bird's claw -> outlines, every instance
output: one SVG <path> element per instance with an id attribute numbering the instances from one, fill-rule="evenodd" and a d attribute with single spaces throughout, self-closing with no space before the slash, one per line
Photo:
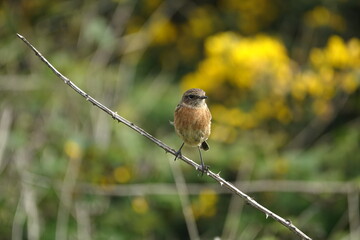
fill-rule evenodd
<path id="1" fill-rule="evenodd" d="M 180 150 L 176 152 L 175 155 L 174 161 L 178 160 L 176 159 L 182 156 L 182 154 Z"/>
<path id="2" fill-rule="evenodd" d="M 201 175 L 202 177 L 204 173 L 207 173 L 210 167 L 211 166 L 205 165 L 198 165 L 200 166 L 196 169 L 199 171 L 200 171 Z"/>

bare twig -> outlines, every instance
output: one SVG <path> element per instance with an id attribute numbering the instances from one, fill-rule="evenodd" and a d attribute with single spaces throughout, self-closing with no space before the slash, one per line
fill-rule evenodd
<path id="1" fill-rule="evenodd" d="M 21 230 L 20 232 L 27 228 L 27 239 L 32 240 L 36 240 L 40 238 L 40 221 L 39 212 L 37 204 L 37 195 L 32 186 L 26 182 L 24 180 L 26 176 L 26 170 L 30 163 L 29 159 L 31 159 L 31 153 L 30 149 L 26 148 L 22 148 L 17 150 L 14 159 L 15 165 L 21 181 L 21 195 L 20 200 L 23 205 L 18 205 L 18 207 L 15 214 L 13 226 L 13 230 Z M 22 239 L 22 235 L 17 235 L 14 231 L 13 234 L 15 233 L 14 239 Z M 21 225 L 19 221 L 24 221 L 24 224 L 26 219 L 27 226 L 25 229 L 25 225 Z"/>
<path id="2" fill-rule="evenodd" d="M 92 239 L 91 232 L 91 225 L 89 213 L 87 209 L 79 202 L 78 201 L 75 205 L 75 214 L 77 222 L 78 227 L 77 228 L 77 235 L 78 239 L 85 239 L 90 240 Z"/>
<path id="3" fill-rule="evenodd" d="M 243 203 L 245 202 L 238 201 L 237 196 L 235 195 L 234 194 L 231 198 L 229 205 L 228 210 L 227 216 L 225 221 L 222 235 L 221 239 L 229 239 L 227 240 L 237 239 L 239 229 L 239 225 L 241 218 L 241 213 L 245 204 Z M 239 167 L 235 182 L 237 183 L 240 182 L 240 177 L 244 175 L 243 170 L 242 172 L 241 167 Z M 249 176 L 250 176 L 254 168 L 254 162 L 256 161 L 251 161 L 251 165 L 246 172 Z M 242 184 L 235 184 L 239 186 L 240 186 L 248 192 L 246 187 L 245 189 Z M 243 239 L 247 239 L 249 238 L 245 238 Z M 244 238 L 239 238 L 242 239 Z"/>
<path id="4" fill-rule="evenodd" d="M 360 192 L 360 185 L 350 181 L 346 182 L 328 181 L 321 182 L 274 180 L 258 180 L 256 181 L 239 181 L 233 184 L 243 187 L 249 193 L 267 192 L 288 193 L 299 193 L 319 195 L 326 194 L 341 194 L 346 195 Z M 109 196 L 127 196 L 150 195 L 172 195 L 185 194 L 176 190 L 176 185 L 172 183 L 156 183 L 126 184 L 102 185 L 86 182 L 78 182 L 76 186 L 76 191 L 80 193 Z M 62 182 L 40 175 L 31 172 L 27 172 L 23 181 L 29 184 L 42 188 L 57 188 L 61 187 Z M 217 194 L 229 194 L 229 191 L 217 184 L 199 183 L 187 183 L 186 186 L 188 195 L 197 195 L 207 189 L 211 189 Z"/>
<path id="5" fill-rule="evenodd" d="M 60 201 L 57 218 L 56 227 L 56 233 L 55 238 L 56 240 L 67 239 L 67 234 L 69 217 L 70 211 L 72 207 L 73 195 L 73 191 L 76 185 L 76 181 L 79 171 L 81 164 L 81 158 L 69 158 L 67 168 L 61 188 Z"/>
<path id="6" fill-rule="evenodd" d="M 348 239 L 353 240 L 358 239 L 360 231 L 360 227 L 359 200 L 359 193 L 357 192 L 353 192 L 355 193 L 349 193 L 348 196 L 348 214 L 349 218 L 350 238 Z"/>
<path id="7" fill-rule="evenodd" d="M 5 158 L 3 158 L 5 150 L 6 145 L 7 143 L 10 130 L 10 126 L 12 121 L 12 112 L 10 108 L 5 107 L 1 115 L 0 120 L 0 174 L 5 167 L 7 162 L 6 162 Z"/>
<path id="8" fill-rule="evenodd" d="M 190 239 L 192 240 L 196 240 L 200 239 L 198 230 L 193 212 L 191 208 L 188 189 L 187 188 L 183 174 L 179 166 L 175 164 L 170 164 L 171 169 L 175 180 L 175 184 L 177 189 L 177 191 L 179 194 L 180 201 L 188 230 Z"/>
<path id="9" fill-rule="evenodd" d="M 12 226 L 12 240 L 19 240 L 23 239 L 23 232 L 25 227 L 24 225 L 26 220 L 26 216 L 25 211 L 23 207 L 23 197 L 24 196 L 20 195 L 14 215 Z"/>
<path id="10" fill-rule="evenodd" d="M 177 152 L 141 128 L 137 126 L 133 123 L 122 117 L 108 108 L 102 104 L 71 82 L 68 78 L 64 76 L 45 59 L 40 52 L 29 43 L 24 37 L 19 34 L 17 35 L 27 46 L 31 48 L 40 59 L 62 80 L 74 90 L 88 101 L 102 110 L 108 114 L 114 119 L 124 124 L 132 129 L 150 140 L 163 149 L 167 152 L 175 156 Z M 310 240 L 311 238 L 304 233 L 294 225 L 293 225 L 291 221 L 283 218 L 266 208 L 247 195 L 237 188 L 232 184 L 221 177 L 220 178 L 220 174 L 216 174 L 211 171 L 207 171 L 207 175 L 217 181 L 221 186 L 225 187 L 245 200 L 247 203 L 265 214 L 266 218 L 270 217 L 272 218 L 290 230 L 294 233 L 299 237 L 303 239 Z M 192 160 L 184 156 L 180 156 L 179 158 L 189 165 L 193 166 L 196 170 L 200 169 L 200 165 L 199 165 Z"/>

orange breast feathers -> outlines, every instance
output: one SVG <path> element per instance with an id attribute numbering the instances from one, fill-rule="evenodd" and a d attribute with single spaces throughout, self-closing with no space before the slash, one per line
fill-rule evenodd
<path id="1" fill-rule="evenodd" d="M 200 146 L 202 142 L 206 141 L 210 135 L 211 129 L 211 119 L 212 117 L 210 112 L 206 105 L 202 107 L 191 107 L 180 105 L 175 109 L 174 120 L 174 126 L 177 133 L 187 145 L 194 146 Z"/>

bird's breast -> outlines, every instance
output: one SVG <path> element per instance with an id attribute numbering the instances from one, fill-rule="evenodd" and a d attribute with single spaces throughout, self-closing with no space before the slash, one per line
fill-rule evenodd
<path id="1" fill-rule="evenodd" d="M 175 129 L 179 136 L 189 145 L 195 146 L 199 146 L 203 141 L 206 141 L 210 134 L 211 128 L 211 114 L 207 106 L 197 108 L 180 105 L 175 111 L 174 118 L 174 123 Z"/>

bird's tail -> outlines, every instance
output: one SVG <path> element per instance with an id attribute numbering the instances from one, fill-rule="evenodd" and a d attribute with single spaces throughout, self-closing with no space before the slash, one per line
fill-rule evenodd
<path id="1" fill-rule="evenodd" d="M 202 142 L 202 143 L 200 147 L 202 149 L 205 151 L 209 150 L 209 146 L 207 142 L 206 141 Z"/>

